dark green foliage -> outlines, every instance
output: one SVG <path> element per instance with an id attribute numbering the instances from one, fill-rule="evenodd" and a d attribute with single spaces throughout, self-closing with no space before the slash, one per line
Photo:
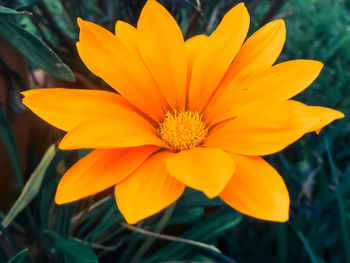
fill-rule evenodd
<path id="1" fill-rule="evenodd" d="M 52 249 L 55 249 L 60 252 L 63 253 L 64 257 L 66 263 L 73 263 L 77 262 L 86 263 L 97 263 L 98 261 L 97 257 L 93 251 L 87 246 L 80 241 L 65 238 L 59 235 L 55 232 L 47 231 L 47 233 L 51 234 L 54 238 L 55 240 L 53 244 Z"/>
<path id="2" fill-rule="evenodd" d="M 8 261 L 6 262 L 9 263 L 25 263 L 30 262 L 27 257 L 27 249 L 25 249 L 21 251 L 17 254 L 11 259 Z"/>
<path id="3" fill-rule="evenodd" d="M 19 26 L 7 20 L 0 16 L 0 36 L 8 41 L 33 63 L 34 66 L 38 67 L 43 69 L 49 73 L 59 78 L 69 81 L 74 81 L 74 77 L 72 72 L 50 48 L 34 35 L 25 30 Z"/>
<path id="4" fill-rule="evenodd" d="M 21 188 L 23 187 L 23 183 L 21 167 L 17 151 L 16 143 L 11 129 L 10 123 L 4 111 L 3 107 L 0 107 L 0 138 L 4 144 L 8 153 L 9 157 L 11 161 L 15 176 L 16 176 L 17 182 Z"/>
<path id="5" fill-rule="evenodd" d="M 13 9 L 8 8 L 1 6 L 0 7 L 0 15 L 31 15 L 31 13 L 30 12 L 22 11 L 17 11 Z"/>
<path id="6" fill-rule="evenodd" d="M 276 262 L 280 263 L 309 262 L 345 262 L 350 263 L 349 225 L 350 215 L 350 150 L 349 143 L 350 126 L 347 118 L 333 123 L 318 135 L 312 134 L 308 135 L 282 152 L 266 158 L 278 170 L 285 180 L 291 196 L 290 222 L 284 223 L 265 222 L 242 215 L 227 206 L 219 199 L 208 200 L 202 193 L 188 189 L 175 205 L 144 221 L 138 226 L 144 230 L 215 246 L 222 252 L 199 245 L 179 241 L 169 241 L 130 231 L 121 225 L 124 220 L 117 207 L 113 196 L 97 196 L 72 204 L 57 206 L 53 200 L 57 184 L 64 171 L 78 159 L 76 152 L 57 152 L 39 172 L 43 175 L 40 190 L 22 208 L 7 228 L 0 225 L 0 262 L 68 263 L 73 262 L 146 262 Z M 287 42 L 278 62 L 303 58 L 321 60 L 325 65 L 318 80 L 295 99 L 310 105 L 320 105 L 338 109 L 350 115 L 350 2 L 343 0 L 309 0 L 267 1 L 251 0 L 245 2 L 251 14 L 251 34 L 264 22 L 279 16 L 286 18 Z M 124 0 L 89 0 L 85 1 L 53 0 L 17 0 L 7 1 L 9 9 L 0 8 L 0 35 L 22 52 L 35 68 L 41 68 L 59 78 L 73 80 L 72 71 L 80 72 L 101 88 L 109 88 L 82 65 L 75 48 L 75 43 L 78 38 L 77 17 L 92 21 L 105 27 L 112 31 L 116 20 L 120 19 L 135 25 L 144 1 Z M 163 4 L 174 14 L 187 38 L 195 34 L 212 32 L 225 12 L 239 1 L 187 0 L 189 1 L 163 0 Z M 19 184 L 22 188 L 22 174 L 14 141 L 9 122 L 4 113 L 0 108 L 0 138 L 4 143 L 9 155 Z M 0 213 L 2 221 L 7 215 Z M 27 190 L 33 191 L 33 183 Z M 276 2 L 284 2 L 283 7 Z M 34 169 L 26 172 L 31 175 Z M 201 9 L 196 5 L 201 2 Z"/>

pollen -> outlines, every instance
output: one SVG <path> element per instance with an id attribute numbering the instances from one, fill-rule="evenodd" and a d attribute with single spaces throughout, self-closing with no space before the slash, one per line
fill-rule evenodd
<path id="1" fill-rule="evenodd" d="M 194 148 L 198 145 L 203 142 L 208 132 L 208 130 L 201 114 L 197 112 L 193 112 L 186 110 L 175 111 L 173 112 L 166 112 L 165 118 L 163 122 L 159 124 L 159 128 L 158 131 L 162 139 L 176 151 L 180 151 L 187 150 Z"/>

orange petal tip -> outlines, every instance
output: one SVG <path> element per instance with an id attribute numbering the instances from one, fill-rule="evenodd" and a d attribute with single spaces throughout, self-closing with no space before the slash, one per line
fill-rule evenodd
<path id="1" fill-rule="evenodd" d="M 245 6 L 244 2 L 242 2 L 238 4 L 234 7 L 245 7 Z"/>
<path id="2" fill-rule="evenodd" d="M 55 198 L 55 202 L 58 206 L 59 205 L 65 204 L 70 202 L 67 202 L 59 189 L 59 186 L 56 191 Z"/>
<path id="3" fill-rule="evenodd" d="M 314 68 L 319 70 L 320 72 L 321 70 L 322 69 L 324 65 L 321 61 L 308 59 L 299 59 L 295 61 L 300 61 L 300 63 L 304 63 L 305 68 L 307 66 L 310 68 Z M 306 63 L 307 65 L 305 65 Z"/>
<path id="4" fill-rule="evenodd" d="M 289 219 L 289 206 L 287 211 L 281 211 L 280 214 L 277 214 L 265 217 L 261 217 L 257 216 L 257 217 L 250 215 L 253 217 L 257 219 L 266 221 L 282 223 L 287 222 Z"/>
<path id="5" fill-rule="evenodd" d="M 145 4 L 143 8 L 147 7 L 145 6 L 150 6 L 150 8 L 154 8 L 159 6 L 163 7 L 161 4 L 154 0 L 148 0 Z"/>
<path id="6" fill-rule="evenodd" d="M 232 8 L 232 9 L 227 12 L 226 15 L 232 10 L 234 9 L 237 10 L 235 11 L 240 10 L 240 12 L 248 13 L 247 14 L 249 17 L 249 13 L 244 3 L 242 2 L 238 4 L 233 7 Z"/>
<path id="7" fill-rule="evenodd" d="M 283 19 L 277 19 L 271 22 L 271 26 L 275 27 L 277 30 L 281 30 L 285 32 L 283 33 L 286 34 L 286 27 L 285 23 Z"/>
<path id="8" fill-rule="evenodd" d="M 41 91 L 39 90 L 43 90 L 41 89 L 29 89 L 31 90 L 26 90 L 19 93 L 25 97 L 23 98 L 25 98 L 29 96 L 37 93 Z"/>
<path id="9" fill-rule="evenodd" d="M 59 196 L 58 198 L 56 193 L 55 198 L 55 202 L 57 205 L 61 205 L 65 203 L 61 200 L 60 200 Z"/>
<path id="10" fill-rule="evenodd" d="M 77 19 L 77 23 L 81 31 L 82 29 L 87 27 L 90 22 L 91 24 L 91 22 L 81 19 L 83 18 L 78 17 Z"/>
<path id="11" fill-rule="evenodd" d="M 331 114 L 329 115 L 327 119 L 329 120 L 318 128 L 314 130 L 316 134 L 318 134 L 322 131 L 323 127 L 324 127 L 329 124 L 335 120 L 344 118 L 345 116 L 342 112 L 335 110 L 329 109 L 331 110 Z"/>
<path id="12" fill-rule="evenodd" d="M 31 89 L 20 92 L 20 94 L 24 96 L 25 97 L 29 97 L 29 96 L 41 93 L 44 93 L 50 90 L 51 90 L 53 89 L 41 88 L 35 89 L 37 88 L 33 89 Z"/>
<path id="13" fill-rule="evenodd" d="M 69 146 L 67 149 L 66 139 L 65 141 L 65 135 L 60 142 L 58 144 L 58 149 L 63 150 L 69 150 Z"/>
<path id="14" fill-rule="evenodd" d="M 249 16 L 249 13 L 244 3 L 245 2 L 242 2 L 233 7 L 234 8 L 238 8 L 243 9 L 240 11 L 243 11 L 247 13 Z"/>
<path id="15" fill-rule="evenodd" d="M 29 96 L 28 92 L 27 91 L 23 91 L 19 93 L 24 96 L 23 99 L 28 96 Z"/>
<path id="16" fill-rule="evenodd" d="M 67 146 L 65 142 L 64 140 L 63 142 L 63 138 L 59 143 L 58 145 L 58 149 L 63 150 L 68 150 L 71 148 Z"/>
<path id="17" fill-rule="evenodd" d="M 314 62 L 315 66 L 315 67 L 319 68 L 319 71 L 321 71 L 324 65 L 322 62 L 314 60 L 310 60 Z"/>
<path id="18" fill-rule="evenodd" d="M 336 119 L 341 119 L 345 117 L 345 115 L 341 112 L 339 110 L 337 116 L 336 114 Z"/>
<path id="19" fill-rule="evenodd" d="M 315 60 L 303 59 L 298 60 L 301 61 L 305 64 L 302 66 L 309 69 L 313 69 L 315 73 L 316 78 L 320 73 L 324 65 L 322 62 Z"/>
<path id="20" fill-rule="evenodd" d="M 268 221 L 271 221 L 283 223 L 288 221 L 289 219 L 289 211 L 287 214 L 280 217 L 272 218 L 270 218 L 272 219 Z"/>
<path id="21" fill-rule="evenodd" d="M 277 19 L 273 21 L 270 23 L 274 23 L 277 24 L 281 26 L 285 25 L 285 23 L 283 19 Z"/>
<path id="22" fill-rule="evenodd" d="M 341 119 L 345 117 L 345 115 L 341 112 L 336 110 L 332 110 L 332 115 L 329 117 L 332 118 L 334 120 Z"/>
<path id="23" fill-rule="evenodd" d="M 79 26 L 80 28 L 81 26 L 84 21 L 84 20 L 79 17 L 77 19 L 77 23 Z"/>
<path id="24" fill-rule="evenodd" d="M 73 200 L 73 201 L 66 198 L 65 197 L 65 196 L 61 194 L 57 194 L 56 192 L 55 199 L 55 204 L 60 205 L 62 205 L 75 202 L 77 200 Z"/>

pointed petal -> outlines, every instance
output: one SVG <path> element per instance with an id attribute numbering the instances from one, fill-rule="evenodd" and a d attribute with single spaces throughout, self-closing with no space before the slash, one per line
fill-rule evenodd
<path id="1" fill-rule="evenodd" d="M 209 135 L 204 145 L 210 147 L 218 147 L 225 151 L 248 155 L 265 155 L 274 153 L 283 149 L 301 137 L 319 123 L 319 118 L 313 114 L 309 107 L 301 103 L 294 101 L 287 101 L 251 110 L 243 113 L 234 119 L 220 124 L 213 129 Z"/>
<path id="2" fill-rule="evenodd" d="M 155 128 L 147 122 L 139 119 L 131 119 L 126 116 L 120 116 L 117 118 L 105 118 L 93 119 L 83 122 L 66 134 L 59 144 L 59 148 L 63 150 L 85 148 L 89 149 L 100 148 L 110 148 L 133 147 L 148 145 L 156 145 L 160 147 L 168 148 L 168 145 L 161 140 L 156 134 Z"/>
<path id="3" fill-rule="evenodd" d="M 185 45 L 187 60 L 187 79 L 186 100 L 186 107 L 188 107 L 188 100 L 191 77 L 192 72 L 193 64 L 201 49 L 206 42 L 208 38 L 206 35 L 197 35 L 185 41 Z"/>
<path id="4" fill-rule="evenodd" d="M 167 160 L 167 167 L 170 174 L 174 177 L 188 186 L 205 193 L 210 198 L 217 196 L 224 188 L 230 179 L 235 169 L 235 163 L 229 155 L 220 149 L 212 148 L 202 148 L 198 147 L 190 150 L 180 152 Z"/>
<path id="5" fill-rule="evenodd" d="M 284 62 L 274 66 L 269 69 L 243 81 L 233 81 L 227 86 L 220 89 L 213 97 L 205 111 L 206 120 L 213 124 L 239 115 L 241 112 L 268 104 L 286 100 L 294 96 L 302 91 L 310 85 L 316 78 L 324 65 L 320 62 L 311 60 L 294 60 L 292 61 Z"/>
<path id="6" fill-rule="evenodd" d="M 309 132 L 313 132 L 314 131 L 317 133 L 319 133 L 323 127 L 329 124 L 335 120 L 338 119 L 344 118 L 344 114 L 341 112 L 329 108 L 317 106 L 309 106 L 309 108 L 312 114 L 319 119 L 319 122 L 309 130 Z"/>
<path id="7" fill-rule="evenodd" d="M 84 63 L 92 73 L 100 77 L 130 102 L 158 122 L 164 118 L 164 110 L 166 106 L 164 99 L 161 95 L 146 67 L 139 57 L 137 53 L 133 52 L 128 48 L 116 37 L 112 33 L 93 23 L 78 19 L 78 23 L 80 28 L 79 42 L 77 44 L 79 54 Z"/>
<path id="8" fill-rule="evenodd" d="M 21 93 L 24 97 L 22 102 L 37 115 L 52 125 L 66 131 L 70 131 L 79 124 L 87 120 L 94 118 L 128 116 L 128 118 L 138 118 L 142 119 L 143 118 L 132 109 L 132 105 L 119 95 L 115 93 L 105 91 L 93 90 L 63 89 L 61 88 L 55 88 L 51 89 L 38 89 L 25 91 Z"/>
<path id="9" fill-rule="evenodd" d="M 195 60 L 201 49 L 205 44 L 208 39 L 209 38 L 205 35 L 197 35 L 193 37 L 187 40 L 186 40 L 185 44 L 187 60 L 187 70 L 188 74 L 187 75 L 189 80 L 191 75 L 193 65 Z"/>
<path id="10" fill-rule="evenodd" d="M 201 49 L 194 62 L 191 79 L 189 93 L 189 105 L 191 110 L 201 110 L 215 90 L 220 82 L 229 66 L 235 57 L 245 38 L 249 27 L 249 14 L 243 3 L 240 3 L 233 8 L 226 14 L 217 28 L 211 35 L 205 45 Z"/>
<path id="11" fill-rule="evenodd" d="M 253 34 L 247 40 L 237 54 L 234 61 L 230 66 L 225 76 L 224 83 L 232 81 L 234 79 L 243 78 L 265 70 L 271 67 L 281 53 L 286 37 L 286 30 L 284 20 L 278 19 L 267 24 L 258 30 Z"/>
<path id="12" fill-rule="evenodd" d="M 167 158 L 173 154 L 169 152 L 163 151 L 152 156 L 141 165 L 134 173 L 115 186 L 115 195 L 118 207 L 128 223 L 133 224 L 158 212 L 165 208 L 177 200 L 181 196 L 186 186 L 168 174 L 165 163 Z"/>
<path id="13" fill-rule="evenodd" d="M 155 0 L 148 0 L 142 11 L 137 25 L 138 43 L 140 52 L 146 64 L 157 83 L 169 105 L 174 109 L 183 109 L 185 105 L 186 90 L 187 70 L 185 47 L 182 33 L 176 21 L 166 9 Z"/>
<path id="14" fill-rule="evenodd" d="M 144 147 L 131 148 L 109 149 L 99 149 L 95 150 L 83 158 L 71 167 L 64 175 L 58 185 L 55 198 L 55 202 L 58 204 L 62 204 L 72 202 L 100 192 L 118 183 L 129 175 L 138 167 L 153 153 L 159 149 L 158 147 L 150 146 L 142 146 Z"/>
<path id="15" fill-rule="evenodd" d="M 289 209 L 290 201 L 288 192 L 284 182 L 276 170 L 260 157 L 251 157 L 233 154 L 230 154 L 236 164 L 236 171 L 227 185 L 220 195 L 221 198 L 229 205 L 240 212 L 247 215 L 260 219 L 281 222 L 286 222 L 289 218 Z"/>
<path id="16" fill-rule="evenodd" d="M 129 52 L 138 53 L 137 35 L 136 28 L 129 24 L 123 21 L 119 20 L 118 20 L 115 26 L 115 34 L 118 39 L 127 47 L 131 50 Z"/>

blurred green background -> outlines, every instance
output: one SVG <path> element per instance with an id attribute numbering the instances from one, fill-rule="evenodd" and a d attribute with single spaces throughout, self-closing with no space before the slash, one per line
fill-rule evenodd
<path id="1" fill-rule="evenodd" d="M 349 230 L 350 210 L 350 126 L 347 118 L 337 121 L 324 129 L 319 135 L 309 134 L 280 153 L 265 158 L 276 167 L 285 180 L 291 196 L 290 220 L 286 223 L 273 223 L 250 218 L 232 210 L 218 199 L 209 200 L 199 192 L 187 190 L 177 203 L 158 214 L 144 221 L 136 227 L 155 233 L 161 233 L 160 238 L 134 231 L 123 224 L 124 220 L 116 207 L 114 197 L 109 190 L 96 196 L 69 205 L 57 206 L 53 201 L 56 186 L 63 173 L 87 151 L 59 151 L 51 144 L 56 144 L 63 134 L 38 119 L 21 105 L 19 91 L 37 87 L 101 88 L 109 90 L 108 86 L 88 71 L 79 58 L 75 46 L 78 36 L 77 17 L 92 21 L 112 31 L 118 18 L 134 25 L 145 1 L 137 0 L 9 0 L 0 2 L 0 219 L 0 262 L 55 262 L 79 263 L 106 262 L 280 262 L 350 262 L 350 234 Z M 287 26 L 287 41 L 278 62 L 302 58 L 319 60 L 326 64 L 317 80 L 296 99 L 310 105 L 321 105 L 337 109 L 350 116 L 350 0 L 250 0 L 245 2 L 252 18 L 250 34 L 266 23 L 277 18 L 284 18 Z M 227 0 L 164 0 L 159 2 L 166 6 L 181 25 L 185 38 L 202 33 L 209 34 L 229 9 L 241 1 Z M 172 241 L 160 239 L 175 236 L 183 239 Z M 220 252 L 207 245 L 214 245 Z"/>

